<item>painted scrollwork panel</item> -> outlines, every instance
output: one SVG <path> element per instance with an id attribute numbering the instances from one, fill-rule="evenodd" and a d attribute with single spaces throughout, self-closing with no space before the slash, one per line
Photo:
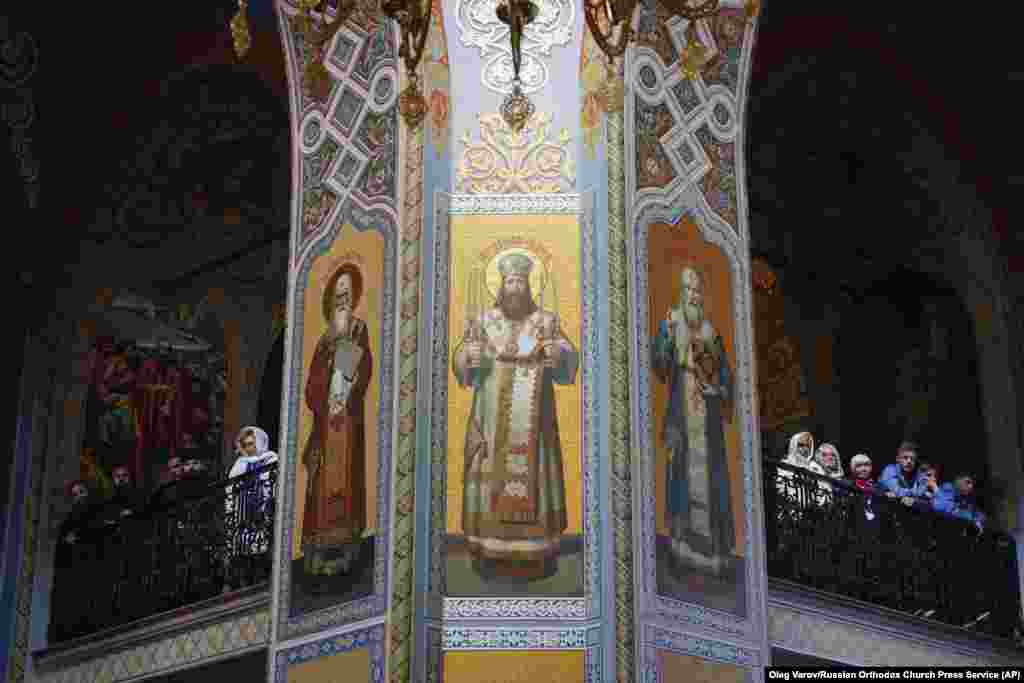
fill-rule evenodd
<path id="1" fill-rule="evenodd" d="M 512 131 L 499 113 L 480 115 L 479 141 L 474 141 L 467 130 L 460 141 L 464 148 L 462 158 L 456 171 L 456 187 L 459 192 L 471 194 L 534 194 L 571 192 L 575 189 L 576 165 L 570 147 L 572 140 L 567 130 L 561 130 L 553 141 L 550 132 L 552 114 L 536 113 L 519 132 Z"/>

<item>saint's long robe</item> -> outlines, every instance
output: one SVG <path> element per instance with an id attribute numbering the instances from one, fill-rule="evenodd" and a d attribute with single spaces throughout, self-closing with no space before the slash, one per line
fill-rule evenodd
<path id="1" fill-rule="evenodd" d="M 661 433 L 662 444 L 668 452 L 666 521 L 674 540 L 685 542 L 692 550 L 709 559 L 726 558 L 735 550 L 735 529 L 724 430 L 725 421 L 731 421 L 733 380 L 722 339 L 707 322 L 691 334 L 689 349 L 679 349 L 666 321 L 661 321 L 652 349 L 652 368 L 657 378 L 669 387 L 669 398 Z M 679 326 L 687 323 L 677 308 L 672 317 Z M 706 393 L 698 388 L 698 377 L 712 390 Z"/>
<path id="2" fill-rule="evenodd" d="M 372 361 L 367 324 L 353 317 L 349 335 L 326 334 L 319 341 L 311 364 L 306 389 L 306 402 L 313 415 L 313 430 L 302 457 L 308 473 L 308 480 L 302 529 L 303 553 L 319 553 L 348 544 L 361 542 L 366 516 L 365 396 L 371 379 Z"/>
<path id="3" fill-rule="evenodd" d="M 463 528 L 473 555 L 495 559 L 537 560 L 557 553 L 559 536 L 568 528 L 562 451 L 553 385 L 572 385 L 576 380 L 579 359 L 577 350 L 558 327 L 557 318 L 549 311 L 536 311 L 521 322 L 508 319 L 498 307 L 481 315 L 480 326 L 484 334 L 480 368 L 470 368 L 465 340 L 457 347 L 453 359 L 453 371 L 459 385 L 475 389 L 465 439 L 464 461 Z M 546 367 L 536 352 L 541 338 L 557 343 L 561 352 L 557 367 Z"/>

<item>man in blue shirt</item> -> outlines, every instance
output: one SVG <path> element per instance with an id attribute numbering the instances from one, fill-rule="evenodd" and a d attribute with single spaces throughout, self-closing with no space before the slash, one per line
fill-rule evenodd
<path id="1" fill-rule="evenodd" d="M 985 515 L 977 505 L 975 498 L 975 481 L 973 475 L 962 473 L 956 476 L 953 481 L 943 484 L 934 500 L 933 506 L 936 511 L 974 523 L 983 532 L 986 519 Z"/>
<path id="2" fill-rule="evenodd" d="M 879 479 L 879 486 L 884 495 L 890 498 L 899 498 L 901 502 L 908 507 L 912 507 L 919 497 L 923 497 L 922 492 L 916 481 L 917 455 L 918 445 L 909 441 L 903 441 L 897 450 L 896 463 L 888 465 L 884 468 Z"/>

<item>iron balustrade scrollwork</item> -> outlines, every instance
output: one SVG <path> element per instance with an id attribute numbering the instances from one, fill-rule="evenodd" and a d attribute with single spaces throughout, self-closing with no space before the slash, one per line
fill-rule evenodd
<path id="1" fill-rule="evenodd" d="M 877 494 L 867 494 L 846 481 L 830 479 L 771 459 L 764 459 L 764 489 L 768 572 L 769 576 L 982 633 L 992 637 L 1012 639 L 1021 622 L 1015 540 L 1003 533 L 979 530 L 974 524 L 935 512 L 926 503 L 908 507 L 898 500 Z"/>
<path id="2" fill-rule="evenodd" d="M 116 499 L 94 506 L 75 523 L 62 525 L 54 573 L 49 642 L 56 644 L 209 599 L 226 592 L 270 580 L 278 464 L 273 463 L 236 477 L 214 481 L 187 477 L 160 487 L 145 505 L 132 505 L 130 501 Z"/>

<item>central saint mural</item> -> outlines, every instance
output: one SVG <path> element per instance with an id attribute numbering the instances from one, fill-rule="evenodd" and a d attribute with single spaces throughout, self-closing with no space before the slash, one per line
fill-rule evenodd
<path id="1" fill-rule="evenodd" d="M 581 384 L 580 357 L 581 305 L 579 220 L 576 215 L 528 216 L 453 216 L 448 326 L 451 351 L 448 398 L 447 595 L 583 595 Z"/>

